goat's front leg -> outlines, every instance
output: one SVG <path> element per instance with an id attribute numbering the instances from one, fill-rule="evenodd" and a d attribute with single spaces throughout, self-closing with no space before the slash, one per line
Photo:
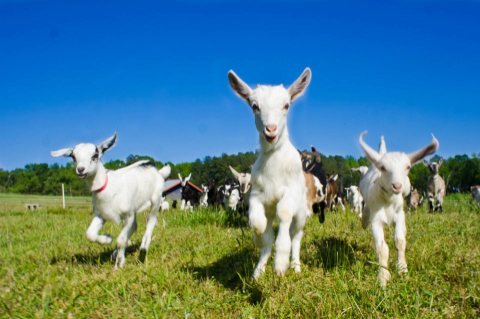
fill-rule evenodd
<path id="1" fill-rule="evenodd" d="M 407 273 L 408 271 L 405 254 L 406 246 L 406 232 L 405 217 L 403 212 L 397 215 L 397 220 L 395 224 L 394 239 L 397 251 L 398 260 L 397 264 L 397 268 L 399 273 Z"/>
<path id="2" fill-rule="evenodd" d="M 117 239 L 117 251 L 115 265 L 115 269 L 123 268 L 125 264 L 125 253 L 128 242 L 130 237 L 137 228 L 136 219 L 136 213 L 131 213 L 124 222 L 124 226 L 122 230 Z"/>
<path id="3" fill-rule="evenodd" d="M 111 243 L 113 238 L 109 235 L 105 235 L 105 234 L 100 235 L 99 232 L 105 222 L 105 220 L 100 217 L 96 215 L 95 215 L 88 228 L 86 232 L 86 236 L 89 241 L 95 242 L 106 245 Z"/>
<path id="4" fill-rule="evenodd" d="M 272 221 L 268 221 L 265 214 L 265 209 L 262 203 L 252 196 L 250 199 L 249 212 L 249 224 L 254 232 L 254 241 L 257 247 L 260 246 L 260 257 L 256 267 L 253 274 L 253 279 L 258 279 L 265 270 L 265 266 L 271 254 L 272 247 L 274 238 L 274 234 L 272 225 Z"/>
<path id="5" fill-rule="evenodd" d="M 387 282 L 390 280 L 391 276 L 388 270 L 388 262 L 389 250 L 387 245 L 384 239 L 384 232 L 383 225 L 381 221 L 373 221 L 371 226 L 375 247 L 376 252 L 379 264 L 379 269 L 378 278 L 379 282 L 382 287 L 386 287 Z"/>

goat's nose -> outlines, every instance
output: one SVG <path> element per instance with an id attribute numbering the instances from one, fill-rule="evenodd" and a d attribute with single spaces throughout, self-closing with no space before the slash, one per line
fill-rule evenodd
<path id="1" fill-rule="evenodd" d="M 275 133 L 276 129 L 277 129 L 277 125 L 273 124 L 269 125 L 266 125 L 266 129 L 268 133 Z"/>
<path id="2" fill-rule="evenodd" d="M 402 185 L 401 183 L 394 183 L 393 182 L 392 187 L 394 191 L 394 192 L 399 193 L 401 191 Z"/>
<path id="3" fill-rule="evenodd" d="M 84 172 L 85 170 L 85 168 L 83 167 L 77 167 L 78 174 L 79 172 L 80 174 Z"/>

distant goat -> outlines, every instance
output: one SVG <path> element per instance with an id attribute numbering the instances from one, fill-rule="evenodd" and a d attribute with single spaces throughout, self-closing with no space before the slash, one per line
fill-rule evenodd
<path id="1" fill-rule="evenodd" d="M 420 193 L 414 188 L 412 188 L 409 195 L 406 198 L 407 203 L 407 207 L 408 211 L 411 211 L 412 210 L 416 212 L 419 206 L 421 206 L 421 204 L 423 201 L 423 196 L 420 196 Z"/>
<path id="2" fill-rule="evenodd" d="M 98 233 L 106 221 L 112 221 L 118 224 L 122 222 L 123 226 L 121 233 L 117 238 L 117 247 L 115 268 L 122 268 L 125 263 L 125 252 L 129 239 L 137 227 L 136 214 L 150 207 L 146 230 L 141 243 L 140 250 L 146 253 L 150 244 L 153 230 L 157 222 L 157 214 L 162 203 L 162 193 L 165 179 L 170 175 L 170 166 L 165 166 L 159 170 L 147 160 L 139 161 L 129 166 L 116 170 L 106 170 L 100 160 L 104 153 L 114 145 L 117 139 L 117 133 L 98 145 L 81 143 L 72 148 L 67 148 L 51 152 L 52 157 L 66 156 L 73 159 L 77 176 L 88 179 L 92 193 L 94 217 L 85 234 L 90 241 L 102 244 L 110 244 L 112 240 L 111 236 Z"/>
<path id="3" fill-rule="evenodd" d="M 292 258 L 291 265 L 296 272 L 300 272 L 300 245 L 308 212 L 305 179 L 303 172 L 300 156 L 290 141 L 287 128 L 286 116 L 292 102 L 302 95 L 310 82 L 312 72 L 307 68 L 297 80 L 287 89 L 281 85 L 275 86 L 259 85 L 253 90 L 232 71 L 228 73 L 229 82 L 234 91 L 249 104 L 254 114 L 256 127 L 259 134 L 260 146 L 258 157 L 252 169 L 252 187 L 249 202 L 249 223 L 255 234 L 257 243 L 261 243 L 261 251 L 259 261 L 254 271 L 253 277 L 258 279 L 264 271 L 275 239 L 273 225 L 275 219 L 279 221 L 278 234 L 275 243 L 276 248 L 275 269 L 277 275 L 284 275 L 289 267 L 290 251 Z"/>
<path id="4" fill-rule="evenodd" d="M 337 204 L 342 207 L 343 212 L 345 208 L 341 199 L 338 195 L 338 186 L 337 184 L 338 174 L 334 174 L 336 175 L 329 176 L 327 179 L 326 196 L 327 206 L 330 210 L 334 210 L 335 209 L 335 205 Z"/>
<path id="5" fill-rule="evenodd" d="M 246 194 L 250 189 L 251 185 L 251 174 L 249 173 L 240 173 L 235 170 L 232 166 L 229 166 L 229 168 L 235 178 L 238 182 L 239 183 L 240 191 L 242 194 Z"/>
<path id="6" fill-rule="evenodd" d="M 480 204 L 480 185 L 475 185 L 470 187 L 471 193 L 474 200 L 475 201 L 479 204 Z"/>
<path id="7" fill-rule="evenodd" d="M 206 185 L 202 184 L 201 187 L 203 191 L 203 193 L 200 198 L 200 206 L 203 207 L 208 207 L 208 201 L 209 187 Z"/>
<path id="8" fill-rule="evenodd" d="M 325 195 L 323 192 L 324 187 L 323 186 L 317 177 L 312 174 L 304 172 L 306 182 L 307 192 L 307 202 L 309 210 L 309 217 L 314 213 L 319 213 L 315 209 L 316 205 L 325 201 Z"/>
<path id="9" fill-rule="evenodd" d="M 428 168 L 431 174 L 428 181 L 428 193 L 427 193 L 429 205 L 429 211 L 432 212 L 438 211 L 443 212 L 443 199 L 445 195 L 446 190 L 445 183 L 443 179 L 439 174 L 439 170 L 444 160 L 440 160 L 438 163 L 434 162 L 430 163 L 431 164 L 425 163 Z"/>
<path id="10" fill-rule="evenodd" d="M 360 174 L 362 177 L 365 176 L 368 170 L 368 167 L 366 166 L 358 166 L 360 167 L 355 167 L 351 168 L 351 171 L 354 172 L 360 172 Z"/>
<path id="11" fill-rule="evenodd" d="M 395 224 L 394 237 L 398 258 L 397 267 L 399 273 L 406 273 L 408 269 L 405 256 L 406 240 L 406 232 L 405 217 L 402 198 L 410 192 L 410 183 L 408 174 L 413 164 L 421 160 L 426 156 L 435 152 L 438 148 L 439 144 L 437 139 L 433 136 L 431 144 L 409 155 L 399 152 L 387 152 L 385 142 L 382 136 L 379 153 L 364 142 L 365 131 L 359 137 L 360 145 L 367 157 L 372 163 L 367 173 L 360 182 L 360 190 L 365 202 L 362 218 L 362 225 L 365 229 L 370 224 L 379 264 L 378 280 L 384 288 L 391 276 L 388 270 L 388 258 L 389 250 L 384 238 L 384 225 Z"/>
<path id="12" fill-rule="evenodd" d="M 307 173 L 311 174 L 317 178 L 322 188 L 323 199 L 318 203 L 313 203 L 313 211 L 315 214 L 319 213 L 319 219 L 320 223 L 324 223 L 325 219 L 326 198 L 327 190 L 327 180 L 326 175 L 324 171 L 323 166 L 321 159 L 321 155 L 314 146 L 311 146 L 311 152 L 306 151 L 299 151 L 301 156 L 303 170 Z"/>
<path id="13" fill-rule="evenodd" d="M 178 178 L 180 179 L 181 185 L 181 200 L 180 209 L 183 210 L 193 210 L 193 207 L 198 205 L 199 203 L 199 192 L 192 187 L 189 183 L 192 174 L 190 173 L 187 177 L 183 178 L 182 177 L 180 173 L 178 173 Z"/>
<path id="14" fill-rule="evenodd" d="M 350 209 L 354 212 L 360 217 L 362 216 L 363 202 L 363 198 L 357 186 L 353 185 L 349 186 L 351 187 L 346 188 L 346 192 L 348 203 L 349 201 Z"/>

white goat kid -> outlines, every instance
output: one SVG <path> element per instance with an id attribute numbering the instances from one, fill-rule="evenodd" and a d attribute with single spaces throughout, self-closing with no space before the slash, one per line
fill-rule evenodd
<path id="1" fill-rule="evenodd" d="M 237 171 L 231 166 L 229 166 L 229 168 L 235 178 L 238 182 L 240 186 L 240 190 L 242 194 L 246 194 L 250 189 L 251 185 L 251 174 L 249 173 L 240 173 Z"/>
<path id="2" fill-rule="evenodd" d="M 349 186 L 351 187 L 346 188 L 347 198 L 348 201 L 350 205 L 351 210 L 357 214 L 361 219 L 362 215 L 363 198 L 357 186 L 353 185 Z"/>
<path id="3" fill-rule="evenodd" d="M 282 85 L 273 86 L 259 85 L 253 90 L 231 70 L 228 75 L 230 84 L 234 91 L 249 104 L 254 114 L 256 127 L 259 134 L 260 146 L 259 154 L 252 170 L 252 185 L 249 202 L 249 223 L 255 234 L 255 242 L 261 245 L 261 249 L 259 261 L 253 273 L 253 278 L 258 279 L 265 269 L 275 239 L 273 225 L 275 218 L 279 223 L 278 235 L 275 242 L 276 254 L 274 267 L 277 275 L 284 275 L 289 267 L 290 251 L 292 256 L 291 265 L 296 272 L 300 272 L 300 246 L 308 211 L 305 178 L 303 173 L 300 155 L 290 141 L 286 123 L 287 114 L 292 102 L 302 95 L 309 84 L 311 79 L 311 70 L 307 67 L 300 77 L 287 89 Z"/>
<path id="4" fill-rule="evenodd" d="M 403 205 L 403 197 L 408 195 L 411 186 L 408 175 L 412 165 L 421 160 L 426 156 L 435 152 L 439 146 L 438 140 L 433 135 L 431 144 L 409 155 L 399 152 L 387 152 L 383 136 L 381 143 L 379 153 L 366 144 L 363 139 L 367 132 L 363 132 L 358 139 L 366 156 L 372 163 L 367 173 L 360 182 L 360 189 L 365 201 L 365 205 L 362 216 L 362 225 L 365 229 L 370 224 L 380 268 L 379 267 L 378 279 L 381 286 L 385 287 L 391 276 L 388 270 L 388 258 L 389 250 L 384 238 L 384 225 L 395 224 L 394 239 L 398 256 L 397 268 L 399 273 L 407 273 L 407 265 L 405 256 L 406 240 L 406 234 L 405 215 Z"/>
<path id="5" fill-rule="evenodd" d="M 202 184 L 201 187 L 203 191 L 203 192 L 200 198 L 200 206 L 203 207 L 208 207 L 208 197 L 209 187 L 206 185 Z"/>
<path id="6" fill-rule="evenodd" d="M 107 171 L 100 160 L 103 154 L 115 144 L 117 137 L 116 133 L 97 146 L 93 144 L 79 144 L 72 148 L 67 148 L 51 152 L 52 157 L 71 157 L 75 163 L 76 173 L 80 178 L 87 178 L 91 186 L 94 217 L 86 233 L 88 240 L 102 244 L 110 244 L 112 240 L 111 236 L 98 233 L 106 221 L 111 221 L 118 224 L 122 221 L 123 227 L 117 239 L 117 247 L 115 268 L 122 268 L 125 263 L 125 252 L 129 239 L 137 227 L 136 213 L 150 208 L 146 229 L 140 248 L 142 254 L 147 251 L 151 241 L 153 230 L 157 222 L 157 214 L 162 202 L 162 192 L 165 179 L 170 175 L 170 166 L 165 166 L 158 171 L 149 161 L 140 161 L 126 167 L 113 171 Z"/>

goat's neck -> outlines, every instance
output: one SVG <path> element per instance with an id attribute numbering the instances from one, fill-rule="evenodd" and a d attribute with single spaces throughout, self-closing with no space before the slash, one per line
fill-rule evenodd
<path id="1" fill-rule="evenodd" d="M 106 169 L 101 162 L 98 162 L 97 170 L 95 175 L 93 178 L 91 187 L 91 191 L 93 192 L 103 187 L 106 181 L 107 175 L 107 171 Z"/>

